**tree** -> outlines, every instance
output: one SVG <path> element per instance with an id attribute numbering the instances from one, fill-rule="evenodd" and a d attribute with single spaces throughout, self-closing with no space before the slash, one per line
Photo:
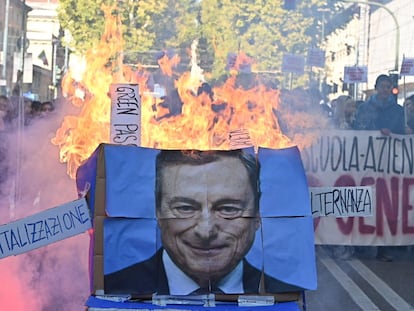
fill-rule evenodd
<path id="1" fill-rule="evenodd" d="M 308 49 L 321 43 L 321 29 L 329 16 L 340 9 L 334 1 L 315 0 L 297 1 L 295 10 L 284 10 L 284 0 L 267 1 L 263 0 L 242 0 L 238 1 L 224 0 L 164 0 L 142 1 L 126 0 L 122 1 L 110 0 L 60 0 L 59 18 L 62 26 L 72 34 L 75 50 L 82 53 L 98 41 L 102 32 L 104 23 L 102 4 L 111 4 L 118 3 L 117 13 L 121 15 L 123 36 L 125 40 L 124 55 L 125 62 L 155 63 L 155 53 L 166 48 L 175 49 L 180 55 L 184 64 L 188 64 L 188 50 L 194 40 L 198 40 L 199 61 L 203 69 L 211 73 L 211 79 L 217 79 L 226 74 L 226 61 L 228 53 L 238 53 L 242 51 L 256 60 L 255 71 L 262 71 L 280 73 L 282 57 L 284 53 L 300 54 L 306 55 Z M 321 7 L 331 10 L 322 16 Z M 302 84 L 306 78 L 302 77 Z"/>
<path id="2" fill-rule="evenodd" d="M 305 54 L 309 46 L 313 44 L 313 37 L 306 32 L 314 25 L 314 15 L 305 13 L 310 12 L 312 7 L 323 4 L 323 0 L 303 1 L 297 5 L 297 10 L 291 11 L 283 9 L 283 0 L 268 1 L 260 0 L 255 1 L 243 0 L 235 2 L 228 0 L 202 0 L 200 4 L 200 33 L 210 47 L 205 50 L 214 51 L 213 77 L 218 77 L 225 73 L 225 63 L 227 54 L 233 52 L 237 53 L 242 51 L 254 58 L 257 62 L 256 71 L 267 71 L 280 72 L 281 62 L 283 53 Z"/>
<path id="3" fill-rule="evenodd" d="M 142 52 L 146 52 L 154 46 L 157 32 L 153 21 L 160 19 L 159 14 L 163 13 L 167 6 L 166 1 L 161 0 L 145 1 L 123 0 L 125 1 L 109 0 L 60 0 L 59 3 L 58 15 L 61 27 L 69 31 L 73 40 L 69 43 L 71 48 L 77 53 L 82 54 L 88 49 L 95 45 L 100 40 L 104 27 L 104 14 L 102 5 L 112 6 L 111 5 L 117 4 L 116 13 L 120 15 L 123 27 L 122 30 L 125 43 L 126 59 L 131 58 L 136 58 L 136 54 Z"/>

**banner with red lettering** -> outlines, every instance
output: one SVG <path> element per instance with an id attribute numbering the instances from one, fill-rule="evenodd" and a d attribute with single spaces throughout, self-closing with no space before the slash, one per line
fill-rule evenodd
<path id="1" fill-rule="evenodd" d="M 315 217 L 315 243 L 320 244 L 370 245 L 414 245 L 414 135 L 398 135 L 384 136 L 378 131 L 337 131 L 325 132 L 309 147 L 302 150 L 302 158 L 308 179 L 309 187 L 353 187 L 360 186 L 373 187 L 372 192 L 375 197 L 372 216 L 366 215 L 362 217 Z M 326 199 L 325 203 L 335 208 L 335 204 Z M 359 203 L 350 201 L 350 205 Z"/>

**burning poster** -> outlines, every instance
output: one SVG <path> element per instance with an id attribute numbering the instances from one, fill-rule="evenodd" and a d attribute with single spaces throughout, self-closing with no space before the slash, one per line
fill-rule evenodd
<path id="1" fill-rule="evenodd" d="M 219 83 L 212 83 L 206 78 L 202 69 L 197 65 L 196 52 L 197 44 L 191 45 L 191 68 L 186 71 L 178 68 L 181 60 L 176 50 L 168 49 L 156 54 L 157 68 L 149 71 L 140 64 L 123 64 L 122 54 L 123 46 L 121 32 L 116 26 L 117 20 L 108 9 L 106 13 L 107 24 L 101 42 L 85 54 L 85 69 L 78 75 L 70 71 L 66 74 L 62 82 L 63 92 L 70 101 L 81 110 L 78 116 L 67 116 L 51 142 L 60 147 L 60 161 L 67 163 L 69 176 L 74 177 L 80 164 L 88 158 L 100 143 L 112 143 L 110 133 L 111 99 L 108 95 L 111 85 L 138 85 L 140 99 L 139 109 L 140 133 L 136 126 L 126 128 L 122 133 L 134 132 L 135 137 L 128 142 L 138 145 L 138 133 L 141 146 L 160 149 L 226 150 L 240 147 L 240 142 L 268 148 L 285 148 L 298 145 L 299 139 L 294 139 L 282 130 L 282 123 L 286 128 L 296 127 L 300 124 L 306 124 L 305 129 L 294 138 L 302 137 L 308 128 L 314 128 L 322 122 L 318 117 L 312 118 L 306 115 L 299 118 L 287 117 L 280 121 L 280 109 L 291 109 L 293 105 L 281 106 L 280 98 L 281 90 L 251 69 L 246 71 L 245 67 L 253 66 L 255 61 L 241 51 L 235 56 L 234 63 L 228 77 Z M 248 134 L 248 139 L 238 135 L 240 131 Z M 236 137 L 236 141 L 230 141 L 229 136 Z"/>
<path id="2" fill-rule="evenodd" d="M 93 291 L 104 290 L 105 294 L 130 294 L 135 297 L 149 297 L 153 294 L 190 295 L 194 293 L 237 294 L 291 293 L 316 288 L 316 275 L 313 238 L 313 227 L 306 179 L 297 147 L 277 150 L 259 148 L 257 155 L 252 149 L 225 151 L 198 151 L 160 150 L 130 146 L 101 145 L 92 157 L 78 171 L 78 187 L 83 190 L 89 182 L 89 204 L 94 210 Z"/>
<path id="3" fill-rule="evenodd" d="M 195 45 L 191 47 L 191 70 L 178 73 L 179 56 L 171 48 L 156 55 L 158 67 L 150 73 L 138 64 L 131 66 L 123 64 L 121 32 L 111 32 L 115 27 L 107 26 L 100 45 L 86 55 L 87 65 L 82 78 L 77 80 L 70 73 L 64 78 L 63 87 L 69 99 L 83 109 L 78 117 L 66 118 L 53 141 L 61 150 L 61 160 L 68 163 L 68 173 L 74 178 L 76 171 L 79 191 L 87 194 L 89 206 L 94 210 L 92 246 L 92 293 L 123 294 L 149 298 L 154 293 L 163 294 L 186 295 L 203 292 L 229 295 L 234 294 L 296 293 L 316 287 L 313 235 L 313 223 L 306 180 L 296 142 L 283 133 L 279 117 L 280 91 L 274 84 L 265 83 L 250 64 L 250 60 L 242 51 L 236 56 L 235 65 L 227 78 L 214 85 L 207 82 L 195 59 Z M 106 145 L 110 140 L 110 99 L 108 95 L 109 86 L 119 84 L 139 85 L 140 102 L 140 146 L 122 146 Z M 300 124 L 291 118 L 284 118 L 284 126 Z M 164 157 L 171 160 L 165 168 L 157 161 Z M 199 163 L 192 157 L 208 158 L 207 163 Z M 108 22 L 115 18 L 106 11 Z M 305 125 L 311 122 L 307 114 Z M 241 150 L 249 145 L 254 148 Z"/>

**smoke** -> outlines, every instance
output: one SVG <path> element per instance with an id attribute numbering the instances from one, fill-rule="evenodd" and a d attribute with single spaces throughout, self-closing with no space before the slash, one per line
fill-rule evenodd
<path id="1" fill-rule="evenodd" d="M 77 199 L 77 194 L 75 181 L 69 178 L 66 172 L 66 165 L 58 162 L 59 149 L 50 142 L 65 115 L 75 113 L 73 106 L 62 100 L 55 103 L 56 109 L 51 114 L 36 118 L 21 130 L 17 127 L 2 136 L 1 144 L 6 147 L 7 153 L 1 162 L 0 207 L 0 223 L 4 224 Z M 0 310 L 63 311 L 83 310 L 85 301 L 89 295 L 88 255 L 89 243 L 89 234 L 85 233 L 17 256 L 8 257 L 0 260 L 0 273 L 2 280 L 0 284 Z"/>

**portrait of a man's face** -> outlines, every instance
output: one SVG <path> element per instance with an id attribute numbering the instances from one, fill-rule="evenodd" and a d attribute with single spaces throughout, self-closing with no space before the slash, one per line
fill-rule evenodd
<path id="1" fill-rule="evenodd" d="M 173 164 L 164 166 L 160 175 L 161 190 L 159 206 L 157 206 L 157 217 L 163 245 L 174 263 L 193 279 L 202 284 L 215 283 L 232 271 L 245 256 L 252 246 L 256 231 L 260 225 L 259 213 L 256 201 L 257 189 L 253 189 L 249 181 L 248 171 L 238 157 L 220 157 L 209 163 L 203 164 Z"/>
<path id="2" fill-rule="evenodd" d="M 260 149 L 255 153 L 253 149 L 226 151 L 158 150 L 135 147 L 104 145 L 101 153 L 104 164 L 105 184 L 99 179 L 99 186 L 105 185 L 104 201 L 96 193 L 94 199 L 104 203 L 98 204 L 95 212 L 102 220 L 102 229 L 95 229 L 96 237 L 102 238 L 102 249 L 95 248 L 96 265 L 93 273 L 102 275 L 103 282 L 92 284 L 97 289 L 102 288 L 106 294 L 128 294 L 138 297 L 156 295 L 190 295 L 202 293 L 227 294 L 253 294 L 288 293 L 311 289 L 316 286 L 316 274 L 313 244 L 313 223 L 310 210 L 306 179 L 298 150 L 294 148 L 280 150 Z"/>

